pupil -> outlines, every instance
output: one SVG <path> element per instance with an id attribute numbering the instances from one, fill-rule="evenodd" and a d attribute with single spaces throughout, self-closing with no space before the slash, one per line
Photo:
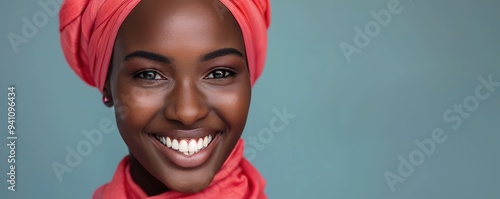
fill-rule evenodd
<path id="1" fill-rule="evenodd" d="M 151 72 L 147 72 L 146 75 L 146 79 L 154 79 L 155 75 L 155 74 Z"/>
<path id="2" fill-rule="evenodd" d="M 223 71 L 215 71 L 215 76 L 214 74 L 215 78 L 222 78 L 224 76 Z"/>

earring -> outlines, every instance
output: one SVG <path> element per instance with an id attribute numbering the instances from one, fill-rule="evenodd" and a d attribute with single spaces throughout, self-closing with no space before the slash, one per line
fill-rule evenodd
<path id="1" fill-rule="evenodd" d="M 103 103 L 107 104 L 107 102 L 108 104 L 110 100 L 107 96 L 103 96 L 103 100 L 102 98 Z"/>

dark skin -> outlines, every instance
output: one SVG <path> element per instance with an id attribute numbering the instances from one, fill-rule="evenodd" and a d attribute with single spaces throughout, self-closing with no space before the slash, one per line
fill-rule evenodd
<path id="1" fill-rule="evenodd" d="M 207 0 L 166 0 L 158 1 L 146 0 L 140 2 L 127 17 L 119 29 L 115 44 L 110 71 L 102 94 L 111 99 L 106 105 L 115 107 L 118 129 L 130 152 L 130 173 L 134 181 L 151 197 L 171 190 L 188 193 L 199 192 L 209 185 L 231 152 L 242 134 L 247 118 L 251 95 L 251 85 L 246 60 L 243 36 L 237 22 L 229 11 L 221 12 L 220 8 L 226 8 L 219 1 Z M 217 137 L 211 144 L 213 149 L 206 149 L 207 158 L 199 161 L 162 146 L 152 135 L 158 134 L 176 138 L 196 137 L 197 133 L 216 133 Z"/>

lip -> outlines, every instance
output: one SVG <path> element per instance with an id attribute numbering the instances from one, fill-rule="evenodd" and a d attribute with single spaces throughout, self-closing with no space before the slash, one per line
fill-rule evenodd
<path id="1" fill-rule="evenodd" d="M 222 135 L 222 131 L 218 131 L 213 135 L 215 135 L 211 143 L 206 147 L 202 149 L 196 153 L 192 155 L 186 155 L 167 147 L 161 143 L 155 138 L 154 138 L 153 134 L 149 134 L 149 138 L 161 153 L 169 160 L 176 165 L 182 168 L 192 168 L 197 167 L 205 163 L 208 159 L 213 153 Z M 181 139 L 187 139 L 199 137 L 203 137 L 207 131 L 201 131 L 192 130 L 190 131 L 183 131 L 188 133 L 186 134 L 177 134 L 172 138 Z M 177 131 L 177 130 L 173 132 L 184 132 L 182 131 Z M 157 135 L 164 136 L 159 134 Z M 199 133 L 202 132 L 203 134 Z"/>
<path id="2" fill-rule="evenodd" d="M 169 137 L 173 139 L 179 139 L 177 140 L 186 139 L 193 139 L 202 138 L 209 135 L 213 135 L 220 132 L 222 132 L 218 130 L 205 128 L 195 128 L 197 129 L 185 130 L 180 130 L 176 129 L 168 130 L 164 132 L 155 132 L 151 133 L 154 134 L 165 137 Z"/>

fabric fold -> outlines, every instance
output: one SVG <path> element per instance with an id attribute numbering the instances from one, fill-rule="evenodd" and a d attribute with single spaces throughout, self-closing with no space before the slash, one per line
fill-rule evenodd
<path id="1" fill-rule="evenodd" d="M 179 199 L 256 199 L 266 199 L 267 197 L 264 192 L 265 181 L 259 173 L 243 156 L 244 142 L 240 139 L 232 152 L 219 171 L 210 185 L 205 189 L 200 192 L 193 194 L 188 194 L 170 191 L 156 196 L 148 197 L 144 192 L 133 180 L 129 171 L 129 158 L 125 157 L 119 164 L 117 169 L 110 183 L 104 185 L 97 189 L 94 194 L 93 199 Z"/>
<path id="2" fill-rule="evenodd" d="M 97 88 L 102 92 L 105 83 L 110 62 L 115 39 L 120 26 L 127 16 L 141 0 L 65 0 L 62 5 L 59 15 L 60 25 L 59 27 L 61 43 L 64 55 L 68 63 L 75 73 L 85 82 L 89 85 Z M 219 0 L 226 6 L 236 19 L 241 28 L 244 39 L 250 76 L 251 83 L 254 84 L 262 72 L 264 67 L 267 50 L 267 30 L 270 24 L 270 4 L 269 0 Z"/>

